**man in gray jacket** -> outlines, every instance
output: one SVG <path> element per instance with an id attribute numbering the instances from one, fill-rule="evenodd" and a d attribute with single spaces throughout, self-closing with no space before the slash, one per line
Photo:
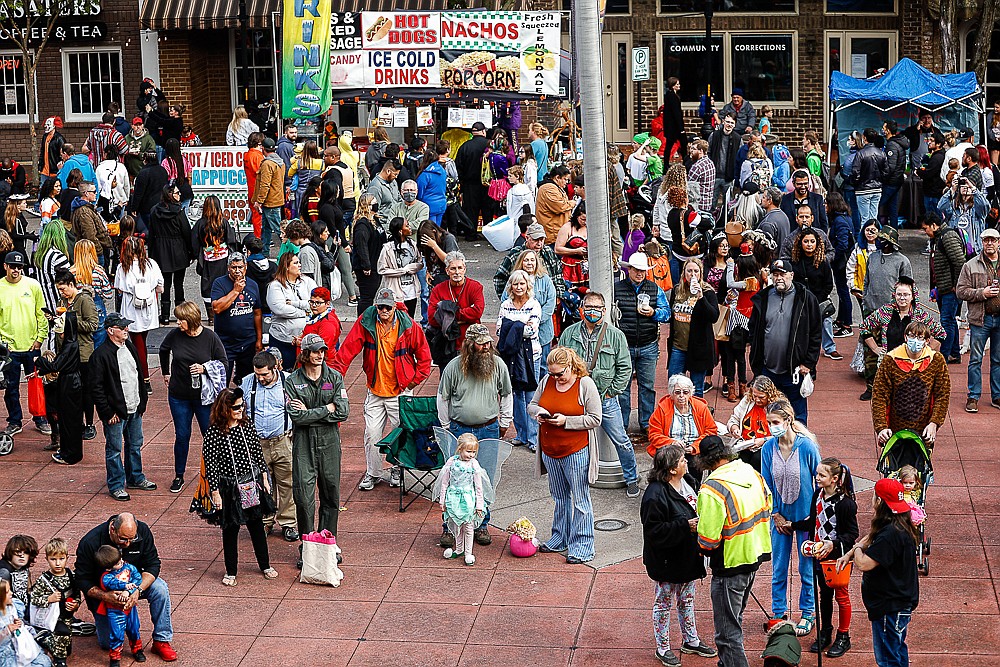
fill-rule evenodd
<path id="1" fill-rule="evenodd" d="M 402 204 L 402 199 L 396 179 L 401 169 L 399 162 L 392 159 L 385 161 L 380 172 L 372 179 L 366 192 L 374 197 L 379 210 L 385 214 L 397 204 Z"/>

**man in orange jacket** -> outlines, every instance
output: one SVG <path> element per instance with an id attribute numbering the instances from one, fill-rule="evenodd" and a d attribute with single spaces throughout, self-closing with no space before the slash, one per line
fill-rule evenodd
<path id="1" fill-rule="evenodd" d="M 260 164 L 264 160 L 264 155 L 260 147 L 262 139 L 261 133 L 256 132 L 249 135 L 247 144 L 248 148 L 243 157 L 243 164 L 246 176 L 248 196 L 248 203 L 253 201 Z M 255 207 L 251 206 L 251 221 L 255 236 L 261 238 L 261 211 Z"/>

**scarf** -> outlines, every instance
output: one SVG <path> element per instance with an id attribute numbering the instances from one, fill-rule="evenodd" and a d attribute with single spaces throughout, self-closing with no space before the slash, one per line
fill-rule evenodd
<path id="1" fill-rule="evenodd" d="M 331 307 L 326 310 L 322 313 L 317 315 L 313 315 L 307 318 L 307 326 L 310 325 L 315 324 L 324 319 L 328 316 L 333 309 L 332 305 Z"/>

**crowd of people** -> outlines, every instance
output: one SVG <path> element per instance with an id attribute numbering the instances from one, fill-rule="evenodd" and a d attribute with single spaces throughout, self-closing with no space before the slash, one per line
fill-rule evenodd
<path id="1" fill-rule="evenodd" d="M 143 109 L 129 124 L 113 106 L 78 151 L 61 136 L 58 117 L 46 122 L 39 162 L 38 232 L 27 221 L 27 194 L 9 194 L 0 239 L 6 276 L 0 281 L 0 336 L 8 348 L 4 370 L 8 437 L 22 432 L 21 374 L 43 378 L 46 409 L 31 416 L 58 464 L 77 464 L 103 424 L 108 494 L 121 503 L 158 488 L 142 469 L 143 419 L 153 387 L 146 345 L 148 332 L 176 321 L 159 347 L 160 368 L 174 429 L 172 493 L 192 492 L 192 511 L 222 531 L 226 586 L 237 586 L 239 527 L 247 527 L 262 577 L 274 579 L 266 539 L 275 527 L 290 544 L 319 529 L 336 535 L 342 491 L 340 423 L 364 415 L 365 473 L 354 483 L 361 492 L 402 484 L 403 470 L 386 462 L 379 442 L 400 423 L 400 397 L 411 396 L 437 369 L 436 418 L 460 443 L 440 475 L 443 556 L 474 565 L 473 544 L 488 545 L 492 487 L 476 457 L 480 441 L 501 438 L 530 451 L 555 503 L 551 534 L 538 549 L 579 565 L 596 557 L 590 488 L 598 468 L 598 428 L 619 453 L 627 498 L 639 498 L 647 571 L 656 584 L 653 616 L 658 660 L 678 666 L 667 629 L 675 600 L 684 637 L 680 652 L 718 658 L 727 667 L 746 665 L 741 617 L 760 564 L 772 561 L 772 615 L 779 630 L 789 618 L 789 576 L 795 552 L 800 586 L 795 637 L 818 633 L 811 650 L 836 658 L 850 650 L 851 596 L 817 576 L 815 563 L 831 558 L 864 571 L 862 590 L 880 666 L 906 664 L 906 624 L 917 603 L 914 523 L 897 478 L 878 481 L 871 530 L 860 540 L 850 466 L 821 452 L 820 439 L 806 425 L 820 357 L 842 361 L 836 342 L 859 332 L 852 368 L 864 379 L 878 444 L 907 428 L 932 448 L 949 407 L 950 365 L 963 361 L 957 318 L 964 302 L 971 331 L 966 412 L 978 411 L 984 348 L 991 340 L 991 404 L 1000 409 L 1000 233 L 985 218 L 993 186 L 976 146 L 961 149 L 961 166 L 951 169 L 947 139 L 925 117 L 903 132 L 892 122 L 857 133 L 839 175 L 831 177 L 818 135 L 806 131 L 799 150 L 776 144 L 768 115 L 756 127 L 754 106 L 740 94 L 708 121 L 708 137 L 689 139 L 663 118 L 664 136 L 638 135 L 625 162 L 615 146 L 607 164 L 615 279 L 612 294 L 589 291 L 586 189 L 580 164 L 552 161 L 545 126 L 533 122 L 520 149 L 510 129 L 476 123 L 464 137 L 398 146 L 378 127 L 363 154 L 347 130 L 321 147 L 290 124 L 276 142 L 237 108 L 226 141 L 243 147 L 253 231 L 241 239 L 214 196 L 205 199 L 199 220 L 190 220 L 191 166 L 174 135 L 182 115 L 147 81 Z M 25 621 L 38 628 L 36 664 L 65 664 L 71 636 L 95 632 L 115 665 L 127 639 L 134 659 L 145 658 L 134 603 L 148 599 L 154 624 L 150 651 L 172 661 L 169 597 L 150 528 L 126 512 L 91 530 L 76 549 L 75 575 L 66 566 L 66 542 L 13 537 L 0 564 L 0 657 Z M 922 174 L 927 212 L 918 220 L 929 238 L 930 296 L 941 308 L 937 319 L 920 303 L 910 260 L 900 251 L 897 208 L 901 169 Z M 456 236 L 469 240 L 504 211 L 521 232 L 493 274 L 499 316 L 486 322 L 485 285 L 471 277 Z M 694 616 L 695 582 L 706 575 L 704 556 L 709 560 L 716 649 L 699 639 Z M 350 406 L 343 377 L 359 354 L 366 387 L 363 405 Z M 705 393 L 717 389 L 734 410 L 727 424 L 718 423 Z M 204 305 L 185 297 L 184 278 L 194 262 Z M 654 463 L 643 493 L 634 447 L 644 447 Z M 357 320 L 342 324 L 334 305 L 340 298 L 356 308 Z M 43 551 L 50 571 L 32 582 L 26 571 Z M 660 352 L 666 352 L 667 392 L 656 399 Z M 76 619 L 81 594 L 95 615 L 95 629 Z M 194 420 L 203 438 L 201 456 L 189 467 Z M 646 211 L 635 200 L 643 187 L 654 193 Z M 57 602 L 52 629 L 36 623 Z M 832 600 L 840 611 L 834 636 Z"/>

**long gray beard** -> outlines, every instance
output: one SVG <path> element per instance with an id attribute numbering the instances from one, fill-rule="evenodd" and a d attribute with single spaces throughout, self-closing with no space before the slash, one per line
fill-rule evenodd
<path id="1" fill-rule="evenodd" d="M 465 374 L 480 380 L 486 380 L 492 378 L 495 368 L 496 361 L 492 349 L 482 352 L 472 351 L 462 359 L 462 369 Z"/>

